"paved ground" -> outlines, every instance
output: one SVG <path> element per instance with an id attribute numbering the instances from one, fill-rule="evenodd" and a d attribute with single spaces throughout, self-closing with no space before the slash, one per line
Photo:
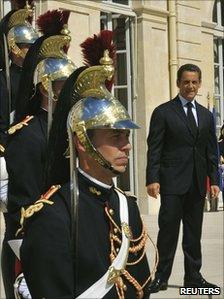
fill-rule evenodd
<path id="1" fill-rule="evenodd" d="M 216 284 L 222 288 L 222 293 L 220 296 L 216 295 L 210 296 L 183 295 L 179 295 L 179 289 L 183 283 L 184 268 L 183 270 L 183 255 L 181 247 L 182 233 L 180 234 L 179 241 L 174 263 L 172 273 L 169 282 L 169 288 L 165 291 L 161 291 L 155 294 L 152 294 L 150 298 L 168 298 L 172 299 L 177 298 L 205 298 L 224 298 L 223 293 L 223 282 L 224 280 L 223 263 L 223 211 L 216 212 L 204 212 L 204 221 L 202 241 L 203 264 L 202 271 L 201 271 L 203 275 L 208 281 Z M 157 224 L 157 218 L 155 215 L 151 216 L 150 215 L 145 218 L 145 220 L 148 224 L 150 234 L 153 240 L 156 240 L 157 233 L 158 229 Z M 151 253 L 152 251 L 152 247 L 149 251 L 149 257 L 151 265 L 153 264 Z"/>
<path id="2" fill-rule="evenodd" d="M 205 298 L 223 298 L 223 283 L 224 279 L 223 266 L 223 210 L 218 212 L 204 212 L 204 227 L 202 240 L 203 260 L 203 264 L 202 273 L 207 280 L 216 284 L 222 287 L 222 295 L 210 297 L 205 295 L 203 296 L 192 296 L 188 295 L 180 296 L 179 293 L 179 289 L 182 285 L 183 277 L 183 256 L 181 248 L 181 235 L 180 237 L 176 255 L 174 264 L 172 274 L 169 281 L 169 287 L 167 291 L 162 291 L 156 294 L 152 294 L 151 297 L 152 299 L 157 298 L 165 298 L 169 299 L 180 298 Z M 148 216 L 143 216 L 149 230 L 149 234 L 155 242 L 158 230 L 157 223 L 157 215 L 150 215 Z M 153 266 L 154 251 L 151 244 L 148 251 L 148 255 L 150 262 L 152 268 L 152 264 Z M 0 296 L 1 299 L 5 299 L 4 292 L 3 288 L 1 283 Z M 3 223 L 1 218 L 1 240 L 3 236 L 4 227 Z"/>

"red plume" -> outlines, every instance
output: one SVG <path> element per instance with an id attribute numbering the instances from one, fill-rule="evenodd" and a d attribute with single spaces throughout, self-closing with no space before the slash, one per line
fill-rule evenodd
<path id="1" fill-rule="evenodd" d="M 44 35 L 56 35 L 61 33 L 61 29 L 62 30 L 64 25 L 67 24 L 70 13 L 70 11 L 66 10 L 51 10 L 53 11 L 48 11 L 44 14 L 41 15 L 37 20 L 37 24 L 39 29 L 43 34 Z"/>
<path id="2" fill-rule="evenodd" d="M 100 58 L 102 58 L 104 53 L 104 50 L 108 49 L 110 58 L 112 58 L 115 64 L 116 50 L 116 48 L 114 43 L 113 42 L 113 32 L 108 30 L 103 30 L 97 35 L 93 34 L 95 35 L 92 37 L 87 38 L 80 46 L 81 46 L 84 59 L 84 64 L 88 66 L 92 66 L 101 64 L 99 62 Z"/>
<path id="3" fill-rule="evenodd" d="M 70 15 L 70 11 L 68 10 L 63 10 L 62 13 L 62 21 L 63 25 L 66 24 L 68 24 L 68 20 Z"/>
<path id="4" fill-rule="evenodd" d="M 114 67 L 115 66 L 116 60 L 116 47 L 114 43 L 113 42 L 113 38 L 114 34 L 112 31 L 108 30 L 104 30 L 99 33 L 99 34 L 92 37 L 87 38 L 80 46 L 81 46 L 84 60 L 84 64 L 90 67 L 91 66 L 98 65 L 100 64 L 100 60 L 103 56 L 105 50 L 107 49 L 109 50 L 109 54 L 110 58 L 113 60 Z M 111 81 L 106 81 L 106 87 L 110 92 L 113 84 L 114 79 L 113 77 Z"/>

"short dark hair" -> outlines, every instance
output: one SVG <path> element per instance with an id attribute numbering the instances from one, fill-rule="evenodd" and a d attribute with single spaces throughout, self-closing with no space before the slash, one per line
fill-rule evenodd
<path id="1" fill-rule="evenodd" d="M 179 82 L 181 79 L 183 72 L 187 71 L 190 72 L 197 72 L 199 76 L 199 80 L 201 81 L 201 70 L 197 65 L 191 64 L 187 64 L 180 66 L 180 67 L 177 72 L 177 81 Z"/>

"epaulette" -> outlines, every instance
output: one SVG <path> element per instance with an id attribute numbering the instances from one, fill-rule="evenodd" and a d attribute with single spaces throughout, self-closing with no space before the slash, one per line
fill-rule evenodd
<path id="1" fill-rule="evenodd" d="M 116 189 L 127 197 L 132 199 L 136 201 L 137 201 L 137 197 L 133 194 L 130 192 L 124 191 L 117 187 L 114 188 Z"/>
<path id="2" fill-rule="evenodd" d="M 0 153 L 4 153 L 5 151 L 4 145 L 3 147 L 0 143 Z"/>
<path id="3" fill-rule="evenodd" d="M 29 116 L 29 115 L 25 117 L 25 119 L 9 128 L 8 130 L 8 134 L 11 135 L 15 133 L 16 131 L 21 129 L 25 126 L 28 126 L 28 122 L 32 119 L 33 119 L 34 116 Z"/>
<path id="4" fill-rule="evenodd" d="M 50 197 L 62 187 L 59 185 L 53 185 L 45 194 L 41 195 L 40 199 L 36 201 L 33 205 L 30 206 L 26 209 L 22 207 L 21 209 L 20 228 L 17 230 L 16 235 L 17 236 L 22 230 L 23 232 L 25 219 L 32 217 L 34 213 L 36 213 L 40 211 L 44 206 L 44 204 L 52 205 L 54 202 L 49 200 Z"/>

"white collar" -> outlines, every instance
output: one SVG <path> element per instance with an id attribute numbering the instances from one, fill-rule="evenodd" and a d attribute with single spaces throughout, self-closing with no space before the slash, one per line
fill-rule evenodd
<path id="1" fill-rule="evenodd" d="M 100 186 L 106 189 L 111 189 L 112 185 L 109 185 L 102 182 L 91 176 L 84 171 L 79 167 L 78 166 L 78 170 L 80 173 L 91 181 Z"/>
<path id="2" fill-rule="evenodd" d="M 183 107 L 185 106 L 186 108 L 186 104 L 190 101 L 188 100 L 187 100 L 179 94 L 178 95 Z M 196 108 L 195 100 L 194 98 L 191 102 L 193 106 L 193 108 Z"/>
<path id="3" fill-rule="evenodd" d="M 41 108 L 42 110 L 48 112 L 48 110 L 46 108 L 42 107 Z"/>

